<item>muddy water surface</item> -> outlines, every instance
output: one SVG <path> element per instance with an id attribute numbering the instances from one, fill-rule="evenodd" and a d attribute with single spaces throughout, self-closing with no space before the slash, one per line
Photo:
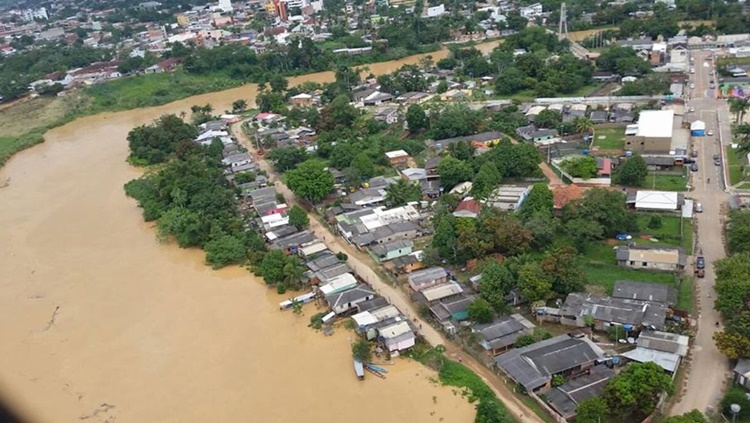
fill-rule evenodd
<path id="1" fill-rule="evenodd" d="M 0 182 L 10 178 L 10 186 L 0 192 L 0 395 L 32 422 L 199 422 L 214 421 L 327 423 L 332 421 L 467 422 L 473 420 L 474 408 L 449 388 L 439 387 L 429 381 L 436 375 L 414 362 L 399 360 L 386 381 L 370 377 L 363 383 L 354 378 L 350 356 L 350 333 L 342 329 L 328 338 L 306 327 L 315 309 L 309 305 L 303 317 L 277 311 L 278 297 L 242 268 L 212 271 L 202 264 L 204 254 L 156 242 L 152 225 L 144 223 L 134 202 L 124 196 L 122 185 L 140 173 L 125 163 L 127 131 L 164 113 L 180 113 L 193 104 L 212 103 L 217 111 L 225 109 L 237 98 L 255 100 L 254 84 L 232 90 L 199 96 L 161 107 L 84 118 L 47 133 L 46 143 L 16 155 L 0 172 Z M 369 65 L 370 71 L 379 74 L 419 60 L 418 56 L 399 61 Z M 295 78 L 292 82 L 332 80 L 334 75 L 329 72 Z M 432 54 L 434 61 L 446 56 L 443 50 Z M 479 46 L 489 52 L 496 43 Z"/>

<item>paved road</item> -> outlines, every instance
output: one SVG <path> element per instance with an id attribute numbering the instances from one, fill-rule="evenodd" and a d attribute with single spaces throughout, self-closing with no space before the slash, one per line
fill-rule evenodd
<path id="1" fill-rule="evenodd" d="M 704 66 L 706 57 L 710 56 L 710 52 L 694 52 L 695 59 L 694 66 L 696 73 L 691 76 L 691 80 L 695 85 L 688 105 L 695 108 L 695 112 L 690 114 L 690 120 L 700 119 L 706 122 L 707 128 L 714 131 L 716 135 L 694 139 L 694 148 L 699 152 L 698 161 L 699 170 L 693 174 L 691 185 L 696 189 L 689 195 L 704 206 L 704 212 L 697 215 L 697 245 L 703 252 L 706 259 L 706 275 L 704 279 L 695 279 L 697 301 L 693 311 L 698 319 L 698 330 L 696 338 L 691 349 L 692 359 L 688 366 L 686 387 L 679 400 L 672 408 L 671 415 L 680 414 L 695 409 L 705 412 L 713 409 L 722 395 L 723 385 L 729 374 L 729 362 L 716 348 L 712 336 L 718 329 L 714 324 L 720 320 L 719 313 L 714 310 L 714 289 L 715 277 L 713 262 L 726 256 L 722 238 L 722 210 L 728 197 L 725 191 L 723 166 L 715 166 L 713 162 L 714 153 L 722 155 L 721 137 L 725 143 L 730 139 L 729 118 L 726 102 L 715 98 L 714 90 L 709 88 L 709 81 L 715 77 L 708 73 L 714 66 Z"/>
<path id="2" fill-rule="evenodd" d="M 341 252 L 347 254 L 348 258 L 347 262 L 354 271 L 367 282 L 382 296 L 386 298 L 416 323 L 423 338 L 433 346 L 442 345 L 446 346 L 446 356 L 455 361 L 460 361 L 480 376 L 493 390 L 498 397 L 519 422 L 542 423 L 541 419 L 534 414 L 530 409 L 513 395 L 506 384 L 501 379 L 472 357 L 462 352 L 460 348 L 447 339 L 430 325 L 420 321 L 416 308 L 403 291 L 390 285 L 379 277 L 373 270 L 377 265 L 373 262 L 370 256 L 354 248 L 341 238 L 332 234 L 328 228 L 319 222 L 315 215 L 310 214 L 310 230 L 327 245 L 330 250 L 336 253 Z M 232 127 L 232 131 L 240 142 L 244 146 L 253 154 L 261 169 L 267 172 L 277 191 L 285 196 L 288 203 L 295 204 L 297 200 L 295 195 L 291 191 L 281 180 L 271 165 L 262 157 L 258 156 L 253 144 L 242 131 L 241 124 L 237 123 Z"/>

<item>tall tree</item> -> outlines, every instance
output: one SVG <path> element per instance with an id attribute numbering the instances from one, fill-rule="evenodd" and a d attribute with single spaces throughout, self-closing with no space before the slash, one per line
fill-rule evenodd
<path id="1" fill-rule="evenodd" d="M 551 289 L 552 285 L 545 274 L 545 272 L 537 262 L 530 262 L 520 267 L 519 274 L 518 285 L 520 289 L 522 296 L 530 301 L 547 300 L 552 293 Z"/>
<path id="2" fill-rule="evenodd" d="M 490 323 L 494 318 L 494 310 L 487 301 L 483 298 L 479 297 L 474 300 L 468 307 L 468 313 L 469 319 L 477 323 L 481 324 L 486 323 Z"/>
<path id="3" fill-rule="evenodd" d="M 577 408 L 577 414 L 575 418 L 575 423 L 600 423 L 604 417 L 608 414 L 608 405 L 602 398 L 594 397 L 580 403 Z"/>
<path id="4" fill-rule="evenodd" d="M 386 187 L 386 200 L 390 205 L 392 207 L 397 207 L 402 206 L 412 201 L 417 201 L 421 199 L 421 188 L 400 178 L 397 182 Z"/>
<path id="5" fill-rule="evenodd" d="M 557 293 L 561 295 L 566 295 L 575 292 L 583 291 L 586 284 L 586 278 L 584 274 L 580 257 L 574 248 L 568 246 L 555 249 L 547 253 L 545 257 L 540 263 L 543 270 L 552 284 L 552 289 Z"/>
<path id="6" fill-rule="evenodd" d="M 415 133 L 429 128 L 429 119 L 421 106 L 417 104 L 411 104 L 407 110 L 406 117 L 407 126 L 410 132 Z"/>
<path id="7" fill-rule="evenodd" d="M 461 182 L 467 181 L 471 179 L 472 173 L 471 167 L 465 162 L 451 157 L 447 157 L 440 161 L 438 168 L 438 173 L 440 176 L 440 183 L 448 190 Z"/>
<path id="8" fill-rule="evenodd" d="M 480 295 L 492 306 L 495 311 L 502 312 L 507 309 L 506 296 L 515 286 L 516 282 L 512 274 L 506 266 L 502 266 L 495 259 L 488 259 L 489 261 L 482 271 L 479 286 Z"/>
<path id="9" fill-rule="evenodd" d="M 309 218 L 307 214 L 304 209 L 299 206 L 295 204 L 291 208 L 289 212 L 288 211 L 289 224 L 295 227 L 300 230 L 307 227 L 309 224 Z"/>
<path id="10" fill-rule="evenodd" d="M 326 169 L 323 164 L 317 161 L 308 160 L 298 165 L 297 168 L 287 172 L 287 184 L 292 191 L 298 196 L 314 203 L 318 202 L 326 197 L 333 190 L 334 180 L 332 174 Z"/>
<path id="11" fill-rule="evenodd" d="M 553 194 L 546 183 L 536 183 L 533 187 L 519 209 L 519 215 L 525 220 L 527 220 L 539 212 L 546 213 L 551 213 L 554 205 Z"/>
<path id="12" fill-rule="evenodd" d="M 626 160 L 620 165 L 615 178 L 618 184 L 626 186 L 638 187 L 643 186 L 648 175 L 648 168 L 646 163 L 642 156 L 636 154 Z"/>
<path id="13" fill-rule="evenodd" d="M 612 411 L 622 416 L 629 416 L 635 414 L 641 416 L 649 415 L 656 407 L 659 395 L 663 392 L 671 395 L 675 390 L 670 377 L 658 364 L 651 362 L 640 363 L 632 362 L 616 376 L 610 380 L 605 389 L 604 398 Z"/>

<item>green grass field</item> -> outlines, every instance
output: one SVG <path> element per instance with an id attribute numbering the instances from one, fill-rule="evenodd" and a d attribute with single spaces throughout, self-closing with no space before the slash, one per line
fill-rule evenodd
<path id="1" fill-rule="evenodd" d="M 687 167 L 682 175 L 675 175 L 672 173 L 663 173 L 656 171 L 650 172 L 646 179 L 644 186 L 644 188 L 665 191 L 685 191 L 688 179 L 684 176 L 687 171 Z"/>
<path id="2" fill-rule="evenodd" d="M 595 138 L 593 146 L 605 150 L 624 150 L 625 141 L 624 128 L 608 128 L 604 129 L 595 129 Z"/>
<path id="3" fill-rule="evenodd" d="M 742 182 L 744 178 L 743 168 L 746 163 L 744 158 L 739 156 L 736 151 L 730 147 L 726 147 L 726 161 L 728 168 L 729 173 L 730 185 L 735 185 Z"/>

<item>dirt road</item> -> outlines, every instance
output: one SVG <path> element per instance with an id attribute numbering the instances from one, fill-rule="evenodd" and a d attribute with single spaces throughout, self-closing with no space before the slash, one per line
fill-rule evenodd
<path id="1" fill-rule="evenodd" d="M 330 250 L 336 253 L 343 252 L 348 256 L 348 263 L 356 273 L 373 287 L 378 294 L 388 299 L 390 303 L 397 307 L 416 323 L 423 338 L 433 346 L 442 345 L 446 347 L 446 354 L 450 359 L 461 362 L 469 367 L 483 379 L 493 390 L 509 411 L 520 422 L 542 423 L 541 419 L 534 414 L 530 409 L 513 395 L 508 386 L 496 375 L 472 357 L 462 352 L 460 348 L 446 339 L 430 325 L 420 320 L 416 309 L 403 291 L 390 285 L 372 270 L 376 265 L 368 255 L 355 249 L 340 237 L 336 236 L 311 213 L 310 218 L 310 230 L 323 240 Z M 286 198 L 288 203 L 297 204 L 296 195 L 283 183 L 269 162 L 257 154 L 255 147 L 242 130 L 240 122 L 232 126 L 232 131 L 238 139 L 240 143 L 252 153 L 262 170 L 266 171 L 276 190 Z"/>

